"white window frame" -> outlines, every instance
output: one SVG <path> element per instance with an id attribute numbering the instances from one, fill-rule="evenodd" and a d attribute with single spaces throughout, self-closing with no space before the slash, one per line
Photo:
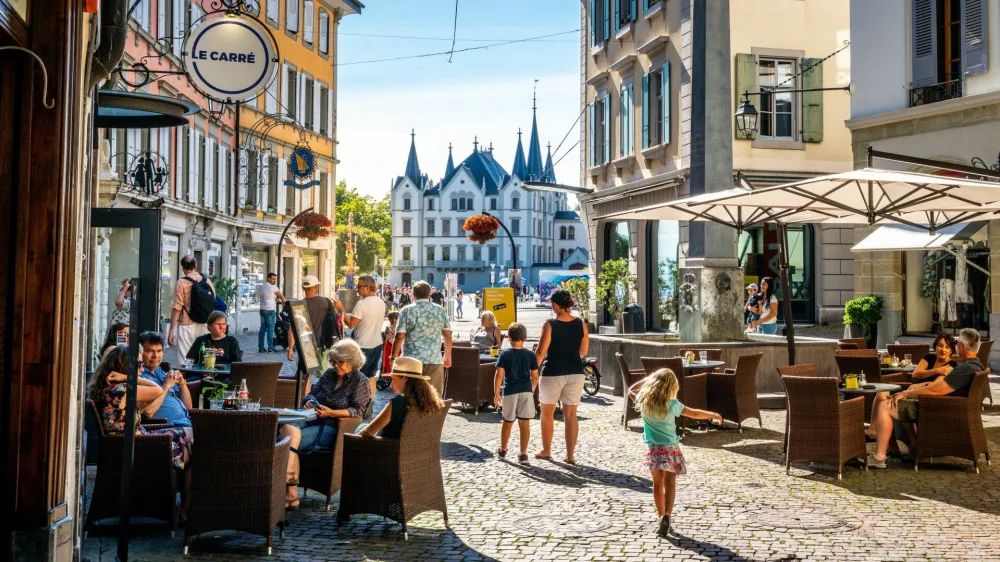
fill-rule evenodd
<path id="1" fill-rule="evenodd" d="M 266 0 L 267 3 L 266 8 L 266 18 L 272 22 L 279 23 L 280 13 L 280 4 L 279 0 Z"/>
<path id="2" fill-rule="evenodd" d="M 758 123 L 758 138 L 769 140 L 792 141 L 798 140 L 797 125 L 799 119 L 798 102 L 796 93 L 779 94 L 761 94 L 758 98 L 759 102 L 758 107 L 759 118 Z M 795 76 L 799 62 L 795 59 L 778 57 L 758 57 L 758 88 L 763 93 L 765 87 L 772 86 L 787 79 L 788 76 Z M 789 135 L 764 134 L 764 114 L 769 114 L 773 129 L 776 130 L 777 100 L 777 95 L 785 95 L 791 97 L 789 116 Z M 773 78 L 767 79 L 761 74 L 765 63 L 770 63 L 774 65 L 775 73 Z M 790 68 L 787 74 L 779 79 L 776 72 L 779 64 L 789 64 Z M 796 80 L 793 79 L 778 88 L 777 92 L 796 89 Z"/>
<path id="3" fill-rule="evenodd" d="M 402 236 L 410 236 L 412 232 L 411 219 L 402 219 Z"/>
<path id="4" fill-rule="evenodd" d="M 403 200 L 403 209 L 404 211 L 408 211 L 412 210 L 412 205 L 411 198 L 409 197 L 404 197 Z"/>
<path id="5" fill-rule="evenodd" d="M 299 4 L 300 0 L 287 0 L 286 5 L 286 30 L 297 34 L 299 30 L 299 10 L 300 6 Z"/>
<path id="6" fill-rule="evenodd" d="M 302 9 L 303 29 L 303 39 L 306 44 L 313 45 L 315 38 L 314 31 L 315 17 L 315 6 L 313 0 L 304 0 Z"/>

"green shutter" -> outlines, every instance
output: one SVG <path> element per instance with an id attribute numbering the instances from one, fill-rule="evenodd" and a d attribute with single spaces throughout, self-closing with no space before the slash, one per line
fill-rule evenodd
<path id="1" fill-rule="evenodd" d="M 604 152 L 604 158 L 602 163 L 608 163 L 611 159 L 611 114 L 610 93 L 606 93 L 603 102 L 604 124 L 603 130 Z"/>
<path id="2" fill-rule="evenodd" d="M 620 156 L 626 156 L 627 140 L 627 132 L 626 128 L 627 124 L 627 95 L 626 86 L 622 85 L 620 92 L 620 104 L 619 127 L 619 133 L 620 141 L 619 145 L 620 151 Z"/>
<path id="3" fill-rule="evenodd" d="M 589 115 L 588 124 L 589 158 L 589 163 L 590 167 L 594 167 L 596 164 L 596 109 L 596 102 L 592 102 L 589 106 L 588 111 Z"/>
<path id="4" fill-rule="evenodd" d="M 662 135 L 661 144 L 670 144 L 671 132 L 670 127 L 671 123 L 670 108 L 671 93 L 670 82 L 670 63 L 666 62 L 662 67 L 661 78 L 662 105 L 661 109 L 662 129 Z"/>
<path id="5" fill-rule="evenodd" d="M 617 34 L 621 27 L 620 1 L 621 0 L 612 0 L 614 6 L 613 10 L 614 14 L 613 23 L 614 30 Z"/>
<path id="6" fill-rule="evenodd" d="M 610 17 L 611 13 L 610 4 L 611 0 L 603 0 L 603 12 L 602 10 L 604 35 L 603 40 L 608 41 L 611 36 L 610 28 L 611 29 L 610 21 Z"/>
<path id="7" fill-rule="evenodd" d="M 641 91 L 641 128 L 642 136 L 641 145 L 642 149 L 649 148 L 649 124 L 648 120 L 649 114 L 649 74 L 644 74 L 642 78 Z"/>
<path id="8" fill-rule="evenodd" d="M 598 36 L 599 22 L 597 10 L 596 0 L 590 0 L 590 42 L 591 46 L 596 46 L 598 42 L 597 38 Z"/>
<path id="9" fill-rule="evenodd" d="M 758 59 L 756 55 L 740 53 L 736 55 L 736 63 L 735 67 L 736 73 L 735 91 L 736 95 L 736 104 L 735 108 L 738 109 L 742 103 L 744 90 L 751 93 L 756 93 L 758 89 L 757 81 L 758 77 Z M 734 118 L 734 130 L 736 139 L 747 139 L 746 135 L 741 133 L 736 126 Z M 753 96 L 750 101 L 756 105 L 759 105 L 759 96 Z"/>
<path id="10" fill-rule="evenodd" d="M 630 21 L 635 21 L 638 19 L 637 12 L 637 0 L 631 0 L 630 9 Z"/>
<path id="11" fill-rule="evenodd" d="M 628 146 L 627 155 L 634 154 L 634 123 L 635 119 L 634 102 L 634 84 L 630 83 L 627 88 L 628 96 L 628 114 L 627 129 L 628 133 L 627 138 Z"/>
<path id="12" fill-rule="evenodd" d="M 803 92 L 802 100 L 801 138 L 803 142 L 810 142 L 817 143 L 823 141 L 823 92 Z M 801 60 L 802 68 L 807 69 L 802 78 L 802 89 L 814 89 L 823 87 L 823 76 L 822 59 L 810 58 L 805 58 Z"/>

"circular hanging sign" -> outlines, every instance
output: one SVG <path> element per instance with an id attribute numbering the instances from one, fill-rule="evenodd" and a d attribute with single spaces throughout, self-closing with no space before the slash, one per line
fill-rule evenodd
<path id="1" fill-rule="evenodd" d="M 203 20 L 191 29 L 185 42 L 183 57 L 184 68 L 195 87 L 208 96 L 220 101 L 244 101 L 254 97 L 267 87 L 273 78 L 277 68 L 277 50 L 273 37 L 255 18 L 226 15 Z"/>
<path id="2" fill-rule="evenodd" d="M 300 146 L 293 150 L 290 166 L 291 172 L 294 177 L 299 178 L 311 177 L 315 170 L 314 156 L 312 152 L 308 147 Z"/>

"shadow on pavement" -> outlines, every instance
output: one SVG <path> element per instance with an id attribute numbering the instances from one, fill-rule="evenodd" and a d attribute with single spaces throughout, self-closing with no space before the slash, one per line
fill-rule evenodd
<path id="1" fill-rule="evenodd" d="M 441 442 L 441 456 L 442 460 L 447 460 L 480 463 L 493 459 L 493 452 L 477 445 L 469 445 L 452 442 Z"/>
<path id="2" fill-rule="evenodd" d="M 589 484 L 633 490 L 649 490 L 653 487 L 651 480 L 647 478 L 625 473 L 608 471 L 597 467 L 580 464 L 572 465 L 555 460 L 539 460 L 532 457 L 530 465 L 512 464 L 523 471 L 529 478 L 553 484 L 577 488 L 581 488 Z M 549 463 L 564 470 L 553 470 L 544 466 Z"/>
<path id="3" fill-rule="evenodd" d="M 665 539 L 675 547 L 690 551 L 699 555 L 708 557 L 712 560 L 724 560 L 732 562 L 754 562 L 753 560 L 740 555 L 725 547 L 709 542 L 701 541 L 681 534 L 672 529 L 670 535 Z M 790 562 L 798 559 L 793 556 L 770 560 Z"/>

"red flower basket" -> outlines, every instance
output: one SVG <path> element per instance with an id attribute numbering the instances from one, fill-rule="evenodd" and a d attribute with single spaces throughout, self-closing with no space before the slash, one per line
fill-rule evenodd
<path id="1" fill-rule="evenodd" d="M 475 215 L 470 217 L 464 222 L 463 229 L 468 232 L 467 237 L 469 240 L 483 244 L 496 238 L 496 233 L 500 226 L 499 221 L 494 217 L 490 215 Z"/>
<path id="2" fill-rule="evenodd" d="M 298 230 L 295 237 L 311 240 L 315 240 L 319 238 L 329 236 L 332 223 L 329 218 L 324 215 L 314 212 L 310 212 L 302 215 L 297 218 L 294 223 Z"/>

